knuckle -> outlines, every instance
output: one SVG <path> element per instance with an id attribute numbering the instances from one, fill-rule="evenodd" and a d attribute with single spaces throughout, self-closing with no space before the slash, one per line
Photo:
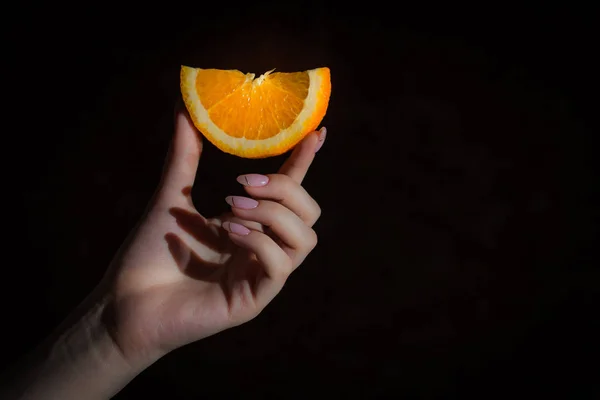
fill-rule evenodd
<path id="1" fill-rule="evenodd" d="M 312 229 L 309 230 L 308 245 L 310 251 L 311 251 L 317 246 L 318 242 L 318 236 L 316 232 Z"/>
<path id="2" fill-rule="evenodd" d="M 293 266 L 291 260 L 287 260 L 282 262 L 279 266 L 279 267 L 274 270 L 273 273 L 272 279 L 283 283 L 288 279 L 291 274 L 293 270 Z"/>
<path id="3" fill-rule="evenodd" d="M 322 212 L 321 207 L 313 199 L 303 219 L 309 227 L 312 227 L 317 221 L 320 217 Z"/>
<path id="4" fill-rule="evenodd" d="M 314 204 L 314 219 L 315 221 L 319 219 L 322 213 L 322 210 L 319 204 L 315 201 Z"/>
<path id="5" fill-rule="evenodd" d="M 281 267 L 282 272 L 281 276 L 284 281 L 290 276 L 293 271 L 293 263 L 291 259 L 287 258 L 285 262 L 283 262 L 282 269 Z"/>

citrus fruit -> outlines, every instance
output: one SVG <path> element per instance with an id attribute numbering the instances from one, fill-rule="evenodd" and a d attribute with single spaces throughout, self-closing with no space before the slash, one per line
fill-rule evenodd
<path id="1" fill-rule="evenodd" d="M 279 155 L 291 149 L 309 133 L 315 130 L 326 114 L 331 91 L 330 70 L 325 67 L 300 72 L 286 73 L 269 71 L 256 78 L 254 73 L 245 74 L 237 70 L 204 69 L 182 66 L 180 77 L 181 92 L 184 102 L 194 124 L 203 135 L 220 150 L 244 158 L 263 158 Z"/>

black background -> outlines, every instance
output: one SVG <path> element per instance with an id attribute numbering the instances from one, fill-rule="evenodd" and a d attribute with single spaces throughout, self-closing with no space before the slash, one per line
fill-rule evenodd
<path id="1" fill-rule="evenodd" d="M 593 185 L 590 113 L 596 112 L 594 10 L 518 6 L 439 9 L 432 5 L 422 12 L 381 9 L 370 3 L 353 10 L 313 3 L 229 6 L 178 3 L 127 10 L 96 5 L 74 8 L 25 4 L 3 13 L 4 125 L 4 239 L 2 311 L 3 367 L 7 367 L 43 338 L 94 288 L 121 242 L 139 218 L 157 183 L 171 134 L 173 107 L 179 95 L 179 65 L 239 69 L 244 72 L 293 71 L 325 66 L 332 68 L 332 97 L 325 121 L 329 134 L 304 184 L 324 210 L 316 228 L 321 242 L 278 297 L 255 321 L 173 352 L 140 375 L 116 398 L 137 400 L 150 394 L 175 399 L 256 396 L 292 397 L 318 394 L 428 398 L 497 398 L 522 394 L 590 398 L 597 394 L 597 310 L 591 305 L 598 292 L 599 273 L 593 266 L 592 242 L 597 214 Z M 273 172 L 284 159 L 242 160 L 223 154 L 206 142 L 192 198 L 200 211 L 211 216 L 225 209 L 224 196 L 239 190 L 234 178 L 241 172 Z"/>

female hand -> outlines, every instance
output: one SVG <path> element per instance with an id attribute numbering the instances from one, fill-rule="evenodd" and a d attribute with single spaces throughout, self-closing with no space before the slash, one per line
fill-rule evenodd
<path id="1" fill-rule="evenodd" d="M 282 288 L 286 280 L 317 244 L 317 237 L 312 227 L 321 214 L 318 204 L 300 185 L 325 137 L 325 129 L 309 135 L 299 144 L 278 172 L 270 175 L 247 174 L 236 178 L 248 193 L 247 197 L 230 196 L 226 199 L 232 211 L 217 218 L 205 218 L 195 208 L 190 197 L 202 149 L 201 138 L 184 110 L 176 114 L 175 133 L 161 182 L 145 216 L 116 257 L 106 278 L 109 298 L 103 319 L 113 340 L 128 361 L 155 359 L 178 347 L 248 321 L 258 315 Z"/>

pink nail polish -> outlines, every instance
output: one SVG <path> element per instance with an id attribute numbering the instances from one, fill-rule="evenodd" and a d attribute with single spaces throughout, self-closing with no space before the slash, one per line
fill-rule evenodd
<path id="1" fill-rule="evenodd" d="M 229 232 L 236 234 L 245 236 L 249 234 L 250 230 L 244 226 L 240 224 L 227 221 L 222 224 L 223 228 Z"/>
<path id="2" fill-rule="evenodd" d="M 270 179 L 266 176 L 258 174 L 247 174 L 243 175 L 237 177 L 237 181 L 241 184 L 245 186 L 249 186 L 258 187 L 267 185 Z"/>
<path id="3" fill-rule="evenodd" d="M 319 138 L 315 151 L 315 153 L 319 151 L 323 145 L 326 137 L 327 131 L 328 130 L 324 127 L 322 127 L 319 134 Z"/>
<path id="4" fill-rule="evenodd" d="M 259 205 L 258 201 L 251 198 L 240 196 L 228 196 L 225 200 L 230 206 L 239 208 L 244 209 L 254 209 Z"/>

